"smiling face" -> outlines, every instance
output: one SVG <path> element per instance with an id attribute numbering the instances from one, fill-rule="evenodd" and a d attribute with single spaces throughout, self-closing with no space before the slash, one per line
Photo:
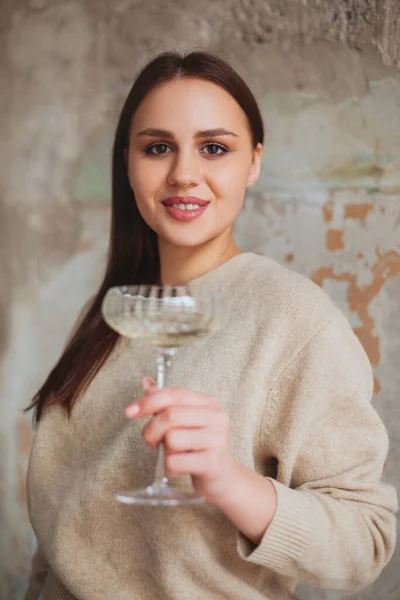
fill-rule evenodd
<path id="1" fill-rule="evenodd" d="M 258 179 L 262 147 L 254 148 L 250 129 L 246 115 L 234 98 L 220 86 L 206 80 L 191 78 L 182 78 L 162 84 L 147 95 L 135 113 L 131 124 L 129 148 L 127 154 L 128 176 L 140 212 L 145 221 L 159 235 L 160 245 L 170 244 L 176 247 L 193 247 L 203 245 L 217 238 L 229 240 L 234 222 L 242 208 L 246 187 Z"/>

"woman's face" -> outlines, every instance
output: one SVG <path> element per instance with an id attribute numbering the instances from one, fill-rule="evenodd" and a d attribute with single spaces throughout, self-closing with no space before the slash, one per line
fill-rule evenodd
<path id="1" fill-rule="evenodd" d="M 234 99 L 222 88 L 211 82 L 194 78 L 182 78 L 161 85 L 147 95 L 135 113 L 131 125 L 129 149 L 127 154 L 128 174 L 140 213 L 149 226 L 155 231 L 164 243 L 180 247 L 193 247 L 230 234 L 232 226 L 242 207 L 246 187 L 258 179 L 262 149 L 261 144 L 254 150 L 246 115 Z"/>

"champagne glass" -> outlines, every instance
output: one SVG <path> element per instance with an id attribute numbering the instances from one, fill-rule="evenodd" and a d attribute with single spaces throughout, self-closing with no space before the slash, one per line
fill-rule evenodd
<path id="1" fill-rule="evenodd" d="M 105 296 L 102 305 L 102 315 L 107 324 L 121 335 L 129 338 L 135 343 L 150 347 L 154 350 L 157 369 L 157 388 L 165 388 L 166 371 L 177 349 L 210 334 L 218 329 L 222 322 L 222 303 L 220 298 L 214 294 L 191 291 L 190 286 L 161 286 L 147 285 L 131 286 L 110 287 Z M 194 493 L 181 491 L 169 485 L 165 467 L 164 446 L 161 442 L 158 448 L 154 482 L 146 488 L 118 493 L 116 499 L 127 504 L 136 504 L 173 506 L 203 502 L 205 500 Z"/>

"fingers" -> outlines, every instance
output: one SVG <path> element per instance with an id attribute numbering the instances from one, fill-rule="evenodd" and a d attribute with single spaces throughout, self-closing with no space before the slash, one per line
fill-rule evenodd
<path id="1" fill-rule="evenodd" d="M 143 377 L 142 380 L 142 386 L 146 394 L 154 391 L 157 389 L 157 385 L 155 381 L 151 378 L 149 377 Z"/>
<path id="2" fill-rule="evenodd" d="M 197 449 L 210 446 L 210 442 L 207 446 L 195 446 L 190 449 L 190 440 L 195 439 L 199 431 L 206 431 L 211 435 L 215 433 L 224 435 L 228 433 L 229 424 L 227 415 L 220 408 L 206 407 L 198 407 L 173 405 L 164 410 L 151 420 L 143 429 L 143 436 L 146 442 L 149 447 L 155 447 L 162 441 L 171 447 L 171 449 L 182 450 L 186 450 Z M 182 447 L 179 446 L 178 437 L 183 430 L 187 430 L 187 434 L 184 441 L 181 442 Z"/>
<path id="3" fill-rule="evenodd" d="M 125 412 L 127 417 L 132 418 L 141 418 L 153 415 L 173 405 L 206 407 L 209 406 L 219 406 L 218 400 L 212 396 L 200 393 L 186 388 L 174 387 L 166 388 L 161 390 L 150 386 L 147 390 L 146 396 L 145 396 L 126 408 Z"/>
<path id="4" fill-rule="evenodd" d="M 171 477 L 178 477 L 183 475 L 202 476 L 206 476 L 210 478 L 217 476 L 220 468 L 219 461 L 217 461 L 213 452 L 209 450 L 204 450 L 204 451 L 180 453 L 166 455 L 165 462 L 168 473 Z"/>
<path id="5" fill-rule="evenodd" d="M 222 447 L 221 437 L 218 433 L 209 431 L 205 429 L 192 430 L 176 429 L 168 432 L 164 438 L 164 443 L 165 453 L 167 456 L 171 454 L 193 452 L 214 449 Z"/>

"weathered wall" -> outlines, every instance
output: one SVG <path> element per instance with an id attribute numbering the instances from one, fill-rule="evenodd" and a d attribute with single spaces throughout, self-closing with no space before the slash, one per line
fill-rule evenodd
<path id="1" fill-rule="evenodd" d="M 268 125 L 263 175 L 249 196 L 235 231 L 242 249 L 265 253 L 307 275 L 322 285 L 348 316 L 369 355 L 375 371 L 375 405 L 390 429 L 391 449 L 384 477 L 395 484 L 399 482 L 400 444 L 399 406 L 400 368 L 400 134 L 400 3 L 396 0 L 217 0 L 172 0 L 167 3 L 154 0 L 116 0 L 112 2 L 36 0 L 3 0 L 0 7 L 0 158 L 0 279 L 0 600 L 19 600 L 23 595 L 34 540 L 26 516 L 24 479 L 32 436 L 29 419 L 20 412 L 55 360 L 79 307 L 98 284 L 106 250 L 109 214 L 109 161 L 113 130 L 120 105 L 140 65 L 154 54 L 165 49 L 201 47 L 215 52 L 230 60 L 254 89 Z M 353 597 L 392 600 L 400 598 L 400 550 L 374 587 Z M 303 598 L 337 598 L 337 594 L 301 590 Z"/>

